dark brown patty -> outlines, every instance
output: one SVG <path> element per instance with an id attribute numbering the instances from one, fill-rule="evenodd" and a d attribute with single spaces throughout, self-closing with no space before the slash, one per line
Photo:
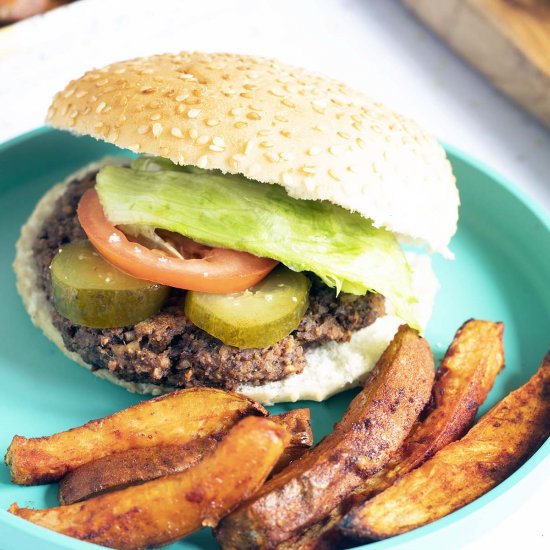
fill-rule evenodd
<path id="1" fill-rule="evenodd" d="M 242 383 L 257 385 L 282 379 L 292 373 L 301 372 L 305 366 L 304 351 L 331 341 L 344 342 L 350 339 L 352 332 L 371 324 L 378 317 L 384 314 L 384 298 L 375 294 L 358 297 L 343 295 L 336 297 L 335 292 L 313 276 L 309 309 L 295 332 L 268 348 L 242 350 L 225 344 L 193 325 L 183 314 L 183 292 L 174 290 L 164 308 L 156 315 L 131 327 L 112 329 L 95 329 L 74 324 L 53 311 L 53 324 L 61 332 L 66 348 L 77 353 L 95 369 L 108 369 L 123 380 L 167 386 L 184 387 L 202 385 L 232 389 Z M 95 183 L 95 172 L 79 180 L 73 180 L 57 203 L 52 215 L 45 223 L 34 244 L 33 249 L 39 270 L 39 282 L 51 303 L 51 283 L 49 265 L 61 245 L 86 237 L 76 217 L 76 207 L 83 192 Z"/>

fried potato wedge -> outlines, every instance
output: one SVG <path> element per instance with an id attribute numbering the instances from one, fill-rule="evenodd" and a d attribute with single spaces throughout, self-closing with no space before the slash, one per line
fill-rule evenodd
<path id="1" fill-rule="evenodd" d="M 79 503 L 43 510 L 20 508 L 14 503 L 9 509 L 11 513 L 52 530 L 93 543 L 120 549 L 134 549 L 166 544 L 178 539 L 203 526 L 215 526 L 220 519 L 257 490 L 265 480 L 280 456 L 290 437 L 286 429 L 266 418 L 249 417 L 242 420 L 230 430 L 214 451 L 193 467 L 183 472 L 103 495 Z"/>
<path id="2" fill-rule="evenodd" d="M 60 480 L 58 495 L 60 504 L 67 505 L 87 499 L 105 493 L 184 471 L 201 461 L 206 455 L 214 450 L 219 442 L 220 437 L 208 436 L 191 441 L 184 445 L 168 445 L 160 447 L 149 447 L 138 449 L 131 449 L 106 456 L 78 467 Z"/>
<path id="3" fill-rule="evenodd" d="M 217 539 L 223 548 L 272 548 L 296 535 L 312 523 L 325 516 L 367 476 L 379 470 L 400 445 L 429 398 L 434 376 L 433 356 L 428 343 L 409 327 L 402 326 L 380 359 L 362 391 L 353 400 L 344 416 L 332 432 L 314 448 L 269 481 L 258 494 L 233 513 L 222 520 L 216 532 Z"/>
<path id="4" fill-rule="evenodd" d="M 313 434 L 311 429 L 310 418 L 311 416 L 309 408 L 303 408 L 299 409 L 295 409 L 276 415 L 268 417 L 273 421 L 286 427 L 290 434 L 291 438 L 288 445 L 285 448 L 279 460 L 271 473 L 271 476 L 281 471 L 291 463 L 301 457 L 313 444 Z"/>
<path id="5" fill-rule="evenodd" d="M 267 411 L 258 403 L 239 394 L 210 388 L 192 388 L 176 391 L 160 397 L 145 401 L 107 417 L 91 421 L 82 426 L 46 437 L 28 438 L 16 435 L 8 448 L 5 460 L 10 469 L 12 481 L 19 484 L 29 485 L 54 482 L 81 465 L 103 457 L 109 454 L 133 448 L 140 448 L 164 445 L 184 444 L 193 439 L 226 430 L 246 415 L 267 415 Z"/>
<path id="6" fill-rule="evenodd" d="M 220 433 L 193 440 L 183 445 L 167 445 L 126 450 L 106 456 L 83 465 L 68 473 L 59 483 L 59 500 L 61 504 L 70 504 L 107 492 L 183 471 L 193 466 L 214 450 L 224 434 Z M 308 448 L 312 445 L 312 436 L 309 409 L 296 409 L 291 411 L 270 417 L 272 421 L 285 427 L 290 435 L 290 439 L 274 469 L 278 471 L 300 456 Z"/>
<path id="7" fill-rule="evenodd" d="M 545 358 L 540 369 L 526 384 L 510 394 L 483 416 L 475 426 L 461 439 L 446 446 L 421 466 L 404 476 L 388 489 L 350 512 L 339 524 L 343 534 L 354 540 L 382 539 L 408 531 L 436 520 L 469 503 L 484 494 L 503 480 L 522 464 L 550 434 L 550 352 Z"/>
<path id="8" fill-rule="evenodd" d="M 458 330 L 437 371 L 430 404 L 423 413 L 423 420 L 416 422 L 403 444 L 394 454 L 383 469 L 365 480 L 337 507 L 325 518 L 313 525 L 291 542 L 290 547 L 297 550 L 333 548 L 340 537 L 338 523 L 352 507 L 359 505 L 388 488 L 400 477 L 417 467 L 446 445 L 462 436 L 472 425 L 479 407 L 485 400 L 497 375 L 504 367 L 503 324 L 479 320 L 469 320 Z"/>

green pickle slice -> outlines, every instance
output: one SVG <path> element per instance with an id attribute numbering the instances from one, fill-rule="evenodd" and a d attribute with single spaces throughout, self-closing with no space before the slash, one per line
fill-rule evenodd
<path id="1" fill-rule="evenodd" d="M 285 337 L 297 328 L 308 307 L 310 282 L 307 277 L 280 265 L 261 282 L 243 292 L 222 295 L 191 291 L 187 292 L 185 303 L 185 313 L 189 320 L 208 333 L 226 344 L 242 348 L 257 348 L 270 346 Z"/>
<path id="2" fill-rule="evenodd" d="M 113 328 L 133 325 L 149 317 L 159 311 L 168 296 L 169 288 L 149 281 L 138 279 L 124 273 L 102 258 L 89 241 L 85 240 L 70 243 L 62 247 L 52 261 L 51 271 L 54 305 L 59 314 L 80 325 L 97 328 Z"/>

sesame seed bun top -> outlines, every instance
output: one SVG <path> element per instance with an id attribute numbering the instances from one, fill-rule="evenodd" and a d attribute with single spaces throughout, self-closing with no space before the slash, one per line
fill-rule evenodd
<path id="1" fill-rule="evenodd" d="M 435 251 L 446 253 L 449 241 L 456 229 L 459 199 L 450 165 L 441 146 L 413 122 L 337 81 L 262 58 L 221 53 L 214 54 L 181 52 L 125 61 L 88 72 L 55 96 L 46 120 L 53 126 L 104 140 L 135 152 L 159 155 L 177 163 L 241 174 L 255 180 L 283 185 L 291 197 L 328 201 L 357 212 L 396 233 L 427 244 Z"/>

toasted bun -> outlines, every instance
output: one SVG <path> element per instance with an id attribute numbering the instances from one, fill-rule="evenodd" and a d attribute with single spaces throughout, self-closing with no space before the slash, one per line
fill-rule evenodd
<path id="1" fill-rule="evenodd" d="M 321 401 L 336 393 L 359 384 L 373 367 L 381 354 L 391 340 L 398 327 L 404 321 L 393 315 L 386 315 L 371 325 L 355 333 L 350 342 L 342 343 L 331 342 L 306 353 L 306 367 L 302 373 L 290 376 L 278 382 L 271 382 L 262 386 L 242 386 L 237 390 L 267 405 L 280 402 L 308 399 Z M 68 358 L 91 370 L 91 365 L 87 363 L 76 353 L 70 351 L 65 347 L 61 335 L 52 322 L 53 307 L 40 287 L 38 279 L 38 267 L 33 254 L 33 244 L 46 220 L 52 215 L 57 199 L 64 193 L 69 182 L 107 164 L 119 164 L 128 160 L 120 157 L 111 157 L 88 166 L 71 176 L 64 182 L 53 187 L 41 199 L 27 222 L 23 227 L 16 248 L 14 267 L 18 291 L 33 322 Z M 416 315 L 423 327 L 429 319 L 437 284 L 427 256 L 412 257 L 408 255 L 409 262 L 413 269 L 413 284 L 418 300 Z M 135 393 L 156 395 L 177 389 L 172 387 L 124 381 L 105 369 L 91 371 L 96 375 Z"/>
<path id="2" fill-rule="evenodd" d="M 136 152 L 158 155 L 178 163 L 242 174 L 248 178 L 284 186 L 291 197 L 304 199 L 326 200 L 362 215 L 398 234 L 429 245 L 432 250 L 447 254 L 447 246 L 456 229 L 459 199 L 450 165 L 441 146 L 415 124 L 338 81 L 262 58 L 247 56 L 182 52 L 126 61 L 88 72 L 55 96 L 47 118 L 53 126 L 101 139 Z"/>

